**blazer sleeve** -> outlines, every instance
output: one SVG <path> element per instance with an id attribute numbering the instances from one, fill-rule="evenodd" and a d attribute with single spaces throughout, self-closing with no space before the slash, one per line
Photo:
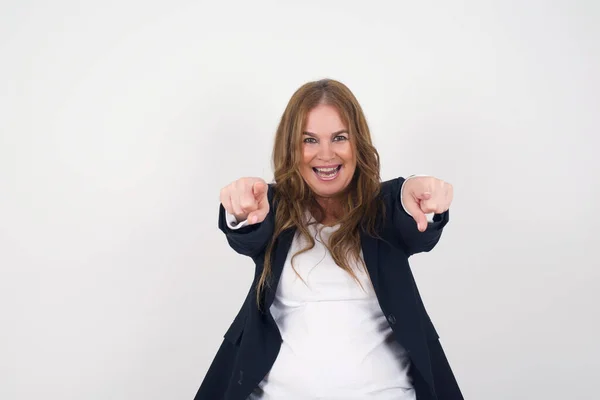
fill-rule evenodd
<path id="1" fill-rule="evenodd" d="M 408 257 L 421 252 L 427 252 L 433 249 L 440 239 L 444 227 L 449 221 L 449 210 L 441 214 L 434 214 L 433 221 L 428 223 L 427 229 L 423 232 L 419 231 L 416 222 L 404 209 L 401 203 L 401 188 L 406 178 L 401 177 L 384 183 L 386 193 L 389 200 L 387 203 L 391 209 L 394 232 Z"/>
<path id="2" fill-rule="evenodd" d="M 274 232 L 274 219 L 273 196 L 274 192 L 272 184 L 269 184 L 267 193 L 270 209 L 264 221 L 260 223 L 251 225 L 247 225 L 237 229 L 233 229 L 229 228 L 226 218 L 226 211 L 221 203 L 219 206 L 218 228 L 224 233 L 231 248 L 238 253 L 247 256 L 254 258 L 265 250 Z"/>

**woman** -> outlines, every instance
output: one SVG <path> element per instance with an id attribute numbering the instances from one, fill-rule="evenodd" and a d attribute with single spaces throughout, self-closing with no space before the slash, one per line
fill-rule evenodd
<path id="1" fill-rule="evenodd" d="M 334 80 L 321 80 L 303 85 L 292 96 L 278 127 L 273 150 L 274 183 L 268 184 L 260 178 L 241 178 L 221 190 L 219 224 L 231 247 L 238 253 L 251 257 L 255 263 L 255 277 L 242 308 L 224 336 L 224 340 L 196 395 L 195 400 L 230 400 L 386 399 L 451 400 L 463 398 L 438 340 L 438 335 L 425 310 L 409 267 L 408 257 L 416 253 L 429 251 L 436 245 L 447 222 L 453 193 L 451 185 L 433 177 L 416 176 L 381 182 L 378 152 L 373 146 L 365 117 L 357 100 L 346 86 Z M 434 213 L 432 222 L 427 220 L 427 213 Z"/>

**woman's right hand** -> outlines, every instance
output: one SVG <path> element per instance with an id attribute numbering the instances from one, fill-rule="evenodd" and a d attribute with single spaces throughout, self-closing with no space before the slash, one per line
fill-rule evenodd
<path id="1" fill-rule="evenodd" d="M 270 209 L 267 196 L 268 185 L 263 179 L 259 178 L 248 177 L 246 178 L 240 178 L 220 190 L 220 199 L 221 203 L 227 212 L 235 216 L 238 222 L 248 219 L 248 224 L 255 224 L 264 221 Z"/>

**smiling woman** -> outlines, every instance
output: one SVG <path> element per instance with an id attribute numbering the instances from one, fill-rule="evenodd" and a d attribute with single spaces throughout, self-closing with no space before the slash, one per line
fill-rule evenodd
<path id="1" fill-rule="evenodd" d="M 273 151 L 274 182 L 270 184 L 259 178 L 241 178 L 222 189 L 219 224 L 233 250 L 254 259 L 255 277 L 244 304 L 225 335 L 225 339 L 196 396 L 196 400 L 234 399 L 245 400 L 375 399 L 380 400 L 461 400 L 462 396 L 417 290 L 408 261 L 410 255 L 431 250 L 439 240 L 444 226 L 448 223 L 452 186 L 434 177 L 409 177 L 380 182 L 379 154 L 372 144 L 370 132 L 358 101 L 346 86 L 334 79 L 306 83 L 294 93 L 285 110 L 276 133 Z M 424 213 L 435 213 L 433 221 L 428 223 Z"/>
<path id="2" fill-rule="evenodd" d="M 341 192 L 344 188 L 348 186 L 354 175 L 356 164 L 354 146 L 344 123 L 335 107 L 327 104 L 320 104 L 308 113 L 302 149 L 301 173 L 306 182 L 316 195 L 325 198 L 329 197 Z"/>

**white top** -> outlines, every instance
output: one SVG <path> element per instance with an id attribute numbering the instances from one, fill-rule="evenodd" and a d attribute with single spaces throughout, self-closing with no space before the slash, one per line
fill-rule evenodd
<path id="1" fill-rule="evenodd" d="M 274 301 L 270 309 L 281 334 L 282 342 L 279 353 L 270 371 L 247 400 L 368 400 L 415 400 L 416 396 L 408 375 L 409 359 L 401 345 L 394 340 L 392 330 L 380 307 L 368 274 L 364 269 L 351 260 L 350 264 L 357 276 L 361 286 L 345 271 L 338 267 L 323 244 L 339 226 L 329 227 L 319 224 L 311 224 L 308 229 L 316 241 L 314 248 L 295 257 L 294 266 L 302 280 L 296 274 L 291 264 L 291 257 L 306 246 L 306 242 L 297 231 L 294 238 L 279 281 Z M 228 227 L 235 229 L 245 225 L 245 221 L 237 223 L 234 216 L 227 214 Z"/>

